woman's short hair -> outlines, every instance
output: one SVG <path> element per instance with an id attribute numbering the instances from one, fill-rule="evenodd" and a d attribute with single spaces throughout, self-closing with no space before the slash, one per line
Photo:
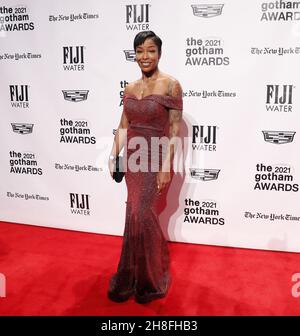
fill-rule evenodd
<path id="1" fill-rule="evenodd" d="M 144 42 L 147 38 L 151 38 L 157 47 L 158 49 L 159 55 L 161 52 L 162 41 L 159 36 L 158 36 L 152 31 L 141 31 L 135 36 L 134 41 L 134 49 L 136 52 L 136 48 L 140 45 L 144 43 Z"/>

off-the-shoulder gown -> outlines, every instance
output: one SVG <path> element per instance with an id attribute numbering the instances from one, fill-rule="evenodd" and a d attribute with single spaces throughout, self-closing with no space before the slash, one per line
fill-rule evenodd
<path id="1" fill-rule="evenodd" d="M 169 109 L 175 109 L 182 110 L 182 97 L 176 97 L 158 94 L 152 94 L 139 99 L 134 94 L 126 94 L 123 99 L 123 110 L 130 124 L 127 130 L 127 140 L 124 146 L 124 161 L 126 165 L 125 179 L 128 192 L 127 196 L 125 222 L 121 254 L 116 273 L 111 277 L 108 292 L 109 299 L 120 302 L 127 300 L 131 295 L 135 295 L 135 300 L 140 303 L 145 303 L 157 298 L 161 298 L 165 296 L 169 288 L 171 279 L 169 252 L 166 240 L 161 229 L 157 212 L 158 197 L 156 177 L 158 172 L 157 165 L 161 169 L 162 156 L 165 152 L 161 145 L 158 150 L 151 148 L 151 140 L 158 139 L 165 136 L 169 119 Z M 130 162 L 136 162 L 140 168 L 140 172 L 135 167 L 132 171 Z M 144 146 L 134 145 L 139 142 L 141 138 L 144 142 Z"/>

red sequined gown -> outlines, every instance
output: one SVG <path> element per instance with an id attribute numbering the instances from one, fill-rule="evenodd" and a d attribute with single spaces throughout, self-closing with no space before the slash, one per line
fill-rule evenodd
<path id="1" fill-rule="evenodd" d="M 167 135 L 165 131 L 169 118 L 169 109 L 175 109 L 182 110 L 182 97 L 174 97 L 166 95 L 154 94 L 139 99 L 130 93 L 124 96 L 124 111 L 129 123 L 127 131 L 127 142 L 124 146 L 124 162 L 127 168 L 125 179 L 128 193 L 126 207 L 125 224 L 122 249 L 117 271 L 110 280 L 108 295 L 114 301 L 124 301 L 134 294 L 136 301 L 143 303 L 165 296 L 170 285 L 169 254 L 167 243 L 160 226 L 157 211 L 157 203 L 159 196 L 157 192 L 156 171 L 150 171 L 152 160 L 161 165 L 162 160 L 161 155 L 166 152 L 160 147 L 155 153 L 150 146 L 152 138 Z M 139 150 L 139 145 L 135 148 L 129 148 L 130 139 L 139 136 L 147 141 L 148 146 L 145 157 L 145 147 L 140 152 L 139 158 L 136 162 L 143 167 L 142 171 L 129 171 L 130 155 Z M 149 171 L 143 171 L 148 167 Z"/>

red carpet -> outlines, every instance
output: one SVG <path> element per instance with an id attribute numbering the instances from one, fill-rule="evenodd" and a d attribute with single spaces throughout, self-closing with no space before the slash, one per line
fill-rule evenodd
<path id="1" fill-rule="evenodd" d="M 144 305 L 138 304 L 132 300 L 122 303 L 111 302 L 106 295 L 109 278 L 116 269 L 121 247 L 122 237 L 95 234 L 0 222 L 0 272 L 6 276 L 6 297 L 0 299 L 0 315 L 166 315 L 300 315 L 300 299 L 292 296 L 291 291 L 293 284 L 291 278 L 294 273 L 300 273 L 300 254 L 294 253 L 263 251 L 177 243 L 169 243 L 173 281 L 167 297 Z"/>

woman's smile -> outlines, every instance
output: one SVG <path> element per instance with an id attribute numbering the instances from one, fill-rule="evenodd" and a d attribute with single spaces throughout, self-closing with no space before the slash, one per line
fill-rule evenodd
<path id="1" fill-rule="evenodd" d="M 136 49 L 136 60 L 142 71 L 148 72 L 153 70 L 156 69 L 159 61 L 160 55 L 157 47 L 151 38 L 149 38 L 145 40 L 143 44 L 139 45 Z"/>

